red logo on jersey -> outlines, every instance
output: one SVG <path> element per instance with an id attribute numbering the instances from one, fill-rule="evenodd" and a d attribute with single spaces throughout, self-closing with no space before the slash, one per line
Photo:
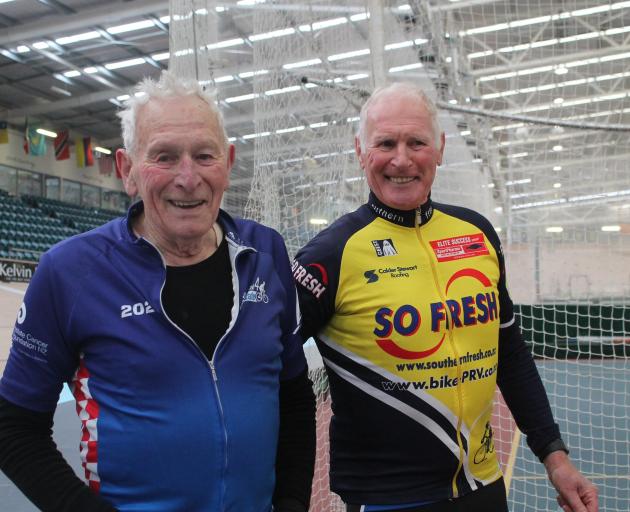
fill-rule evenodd
<path id="1" fill-rule="evenodd" d="M 455 260 L 489 254 L 482 232 L 476 234 L 466 235 L 438 240 L 430 241 L 430 244 L 434 251 L 438 262 L 443 262 Z"/>

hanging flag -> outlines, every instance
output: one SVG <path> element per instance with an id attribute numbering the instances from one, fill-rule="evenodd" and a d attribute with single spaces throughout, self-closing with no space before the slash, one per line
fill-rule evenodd
<path id="1" fill-rule="evenodd" d="M 70 155 L 69 136 L 69 130 L 61 130 L 58 134 L 54 141 L 55 159 L 58 160 L 64 160 L 69 159 Z"/>
<path id="2" fill-rule="evenodd" d="M 110 176 L 112 173 L 114 164 L 113 159 L 111 155 L 107 155 L 101 154 L 98 159 L 99 173 L 103 175 Z"/>
<path id="3" fill-rule="evenodd" d="M 5 121 L 0 121 L 0 144 L 4 144 L 8 143 L 8 123 Z"/>
<path id="4" fill-rule="evenodd" d="M 24 142 L 23 146 L 24 150 L 27 155 L 41 156 L 45 155 L 46 151 L 46 144 L 45 137 L 36 131 L 37 129 L 30 126 L 29 127 L 28 122 L 25 127 Z"/>
<path id="5" fill-rule="evenodd" d="M 82 167 L 91 166 L 94 164 L 94 158 L 92 150 L 91 141 L 91 137 L 76 138 L 75 140 L 76 162 L 78 167 Z"/>

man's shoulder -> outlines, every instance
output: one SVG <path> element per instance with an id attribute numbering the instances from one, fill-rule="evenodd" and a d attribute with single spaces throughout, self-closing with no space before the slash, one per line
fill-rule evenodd
<path id="1" fill-rule="evenodd" d="M 490 221 L 482 214 L 475 210 L 461 206 L 434 202 L 433 205 L 434 209 L 445 214 L 473 224 L 483 229 L 492 228 Z"/>

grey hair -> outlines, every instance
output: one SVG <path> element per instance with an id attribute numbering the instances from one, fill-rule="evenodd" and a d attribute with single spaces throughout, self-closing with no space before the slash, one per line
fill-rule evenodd
<path id="1" fill-rule="evenodd" d="M 428 111 L 431 121 L 434 134 L 435 143 L 438 149 L 441 143 L 441 137 L 442 131 L 437 118 L 437 110 L 435 105 L 423 89 L 412 83 L 408 82 L 397 82 L 377 88 L 363 105 L 360 112 L 358 136 L 362 152 L 366 149 L 366 136 L 365 127 L 369 110 L 371 106 L 385 96 L 396 95 L 406 97 L 415 97 Z"/>
<path id="2" fill-rule="evenodd" d="M 130 98 L 125 102 L 123 110 L 116 113 L 121 120 L 121 129 L 124 146 L 128 153 L 134 153 L 136 149 L 136 127 L 138 110 L 152 99 L 158 99 L 191 96 L 195 95 L 208 104 L 212 113 L 216 116 L 217 121 L 224 138 L 226 149 L 229 144 L 227 134 L 225 129 L 223 117 L 215 101 L 216 92 L 205 88 L 195 79 L 180 78 L 170 71 L 164 70 L 157 81 L 149 77 L 145 78 L 135 86 Z"/>

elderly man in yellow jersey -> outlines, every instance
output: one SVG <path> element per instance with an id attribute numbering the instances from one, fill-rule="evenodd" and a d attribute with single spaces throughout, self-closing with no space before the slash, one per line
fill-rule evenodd
<path id="1" fill-rule="evenodd" d="M 565 512 L 598 512 L 598 489 L 574 468 L 553 416 L 537 369 L 520 333 L 506 285 L 504 261 L 499 240 L 491 224 L 474 210 L 432 202 L 431 188 L 443 157 L 445 138 L 436 120 L 436 109 L 424 92 L 411 84 L 399 83 L 376 90 L 362 108 L 356 152 L 371 190 L 367 203 L 321 232 L 297 254 L 293 267 L 300 298 L 303 337 L 315 337 L 330 379 L 333 415 L 330 431 L 331 454 L 330 471 L 331 489 L 342 497 L 349 512 L 393 511 L 414 512 L 500 512 L 508 510 L 504 483 L 492 442 L 491 413 L 497 383 L 531 449 L 545 466 L 550 480 L 558 492 L 558 502 Z"/>

